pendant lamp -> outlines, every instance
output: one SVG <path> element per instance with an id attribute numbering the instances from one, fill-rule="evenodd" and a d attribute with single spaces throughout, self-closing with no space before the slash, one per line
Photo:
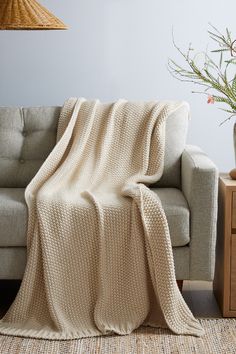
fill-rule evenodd
<path id="1" fill-rule="evenodd" d="M 35 0 L 0 0 L 0 30 L 64 30 L 68 27 L 60 20 L 51 13 L 44 7 Z"/>

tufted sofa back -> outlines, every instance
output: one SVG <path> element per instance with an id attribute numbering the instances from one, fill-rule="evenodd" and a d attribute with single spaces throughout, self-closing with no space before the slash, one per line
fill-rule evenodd
<path id="1" fill-rule="evenodd" d="M 56 133 L 58 120 L 60 112 L 60 107 L 16 108 L 1 107 L 0 110 L 0 187 L 26 187 L 38 170 L 55 144 L 56 140 Z"/>
<path id="2" fill-rule="evenodd" d="M 0 107 L 0 187 L 26 187 L 38 170 L 54 146 L 56 141 L 56 133 L 61 107 L 14 108 Z M 168 117 L 166 124 L 165 163 L 163 176 L 159 182 L 154 185 L 158 187 L 175 187 L 179 188 L 181 179 L 180 172 L 181 156 L 184 149 L 186 138 L 188 124 L 189 108 L 188 104 L 184 104 L 180 109 Z"/>

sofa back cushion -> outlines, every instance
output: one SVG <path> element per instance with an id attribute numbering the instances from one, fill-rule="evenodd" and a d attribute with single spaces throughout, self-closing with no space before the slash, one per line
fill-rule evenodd
<path id="1" fill-rule="evenodd" d="M 60 107 L 15 108 L 2 107 L 0 110 L 0 187 L 26 187 L 38 170 L 52 149 L 56 141 L 56 132 L 58 120 L 60 112 Z"/>
<path id="2" fill-rule="evenodd" d="M 26 187 L 38 170 L 55 145 L 58 120 L 60 113 L 61 107 L 14 108 L 0 107 L 0 187 Z M 165 162 L 164 172 L 161 180 L 154 186 L 161 187 L 180 187 L 180 165 L 181 157 L 185 144 L 188 122 L 188 116 L 189 108 L 188 104 L 184 104 L 181 108 L 167 118 L 166 127 Z"/>
<path id="3" fill-rule="evenodd" d="M 181 188 L 181 156 L 183 152 L 186 142 L 188 128 L 189 116 L 190 109 L 188 103 L 184 101 L 183 105 L 167 118 L 166 123 L 166 129 L 165 152 L 164 169 L 163 174 L 161 178 L 158 182 L 153 185 L 156 187 L 170 187 Z"/>

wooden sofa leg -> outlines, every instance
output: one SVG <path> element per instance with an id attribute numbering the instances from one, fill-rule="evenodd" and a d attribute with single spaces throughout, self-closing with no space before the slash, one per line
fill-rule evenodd
<path id="1" fill-rule="evenodd" d="M 183 280 L 177 280 L 177 284 L 181 293 L 182 293 L 183 285 Z"/>

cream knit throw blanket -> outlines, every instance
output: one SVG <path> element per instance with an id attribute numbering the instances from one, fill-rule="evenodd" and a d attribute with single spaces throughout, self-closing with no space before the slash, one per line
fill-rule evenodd
<path id="1" fill-rule="evenodd" d="M 70 99 L 65 103 L 59 120 L 57 144 L 37 174 L 28 186 L 25 193 L 29 214 L 27 241 L 28 259 L 23 282 L 14 303 L 0 323 L 0 333 L 19 336 L 52 339 L 70 339 L 109 334 L 128 334 L 142 324 L 147 325 L 169 327 L 174 333 L 201 336 L 204 330 L 193 316 L 183 299 L 176 284 L 172 250 L 167 221 L 159 199 L 147 186 L 161 177 L 163 169 L 165 136 L 165 119 L 172 112 L 180 107 L 181 103 L 153 102 L 142 102 L 132 103 L 121 99 L 113 104 L 102 104 L 98 101 L 87 101 L 83 99 Z"/>

